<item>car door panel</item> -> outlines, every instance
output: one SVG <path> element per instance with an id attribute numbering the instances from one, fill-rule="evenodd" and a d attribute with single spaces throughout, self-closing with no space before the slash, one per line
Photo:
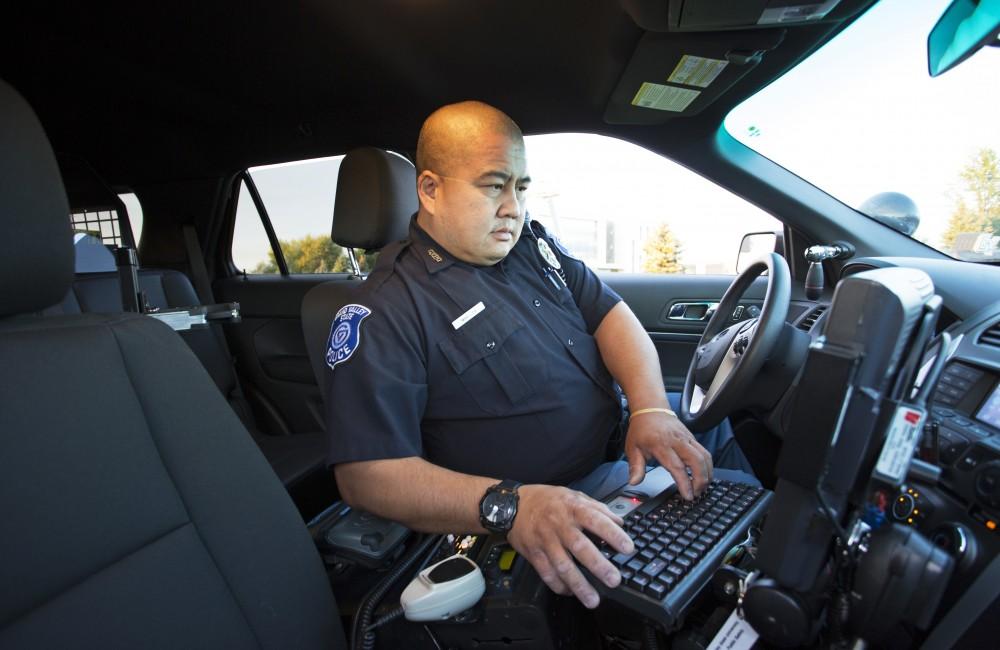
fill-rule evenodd
<path id="1" fill-rule="evenodd" d="M 269 275 L 239 276 L 218 281 L 213 287 L 218 300 L 241 303 L 241 322 L 227 326 L 228 338 L 241 380 L 259 415 L 263 414 L 275 430 L 292 433 L 323 430 L 321 399 L 303 336 L 300 310 L 303 297 L 311 288 L 323 282 L 347 279 L 345 274 L 288 275 Z"/>
<path id="2" fill-rule="evenodd" d="M 708 306 L 718 303 L 736 276 L 660 274 L 603 274 L 602 279 L 622 297 L 636 315 L 656 347 L 665 384 L 668 390 L 677 391 L 682 390 L 686 373 L 701 335 L 711 316 Z M 747 291 L 740 303 L 745 310 L 732 318 L 733 323 L 746 318 L 750 307 L 761 308 L 767 284 L 766 278 L 758 278 Z M 698 305 L 698 308 L 689 310 L 687 315 L 694 316 L 700 315 L 698 310 L 704 308 L 704 314 L 700 319 L 675 317 L 671 319 L 671 310 L 683 305 Z"/>

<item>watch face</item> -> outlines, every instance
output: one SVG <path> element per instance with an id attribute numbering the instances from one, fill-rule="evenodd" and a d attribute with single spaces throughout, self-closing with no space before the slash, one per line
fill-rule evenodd
<path id="1" fill-rule="evenodd" d="M 514 495 L 509 493 L 491 492 L 484 497 L 482 504 L 482 515 L 486 521 L 495 526 L 505 526 L 512 518 L 514 514 Z"/>

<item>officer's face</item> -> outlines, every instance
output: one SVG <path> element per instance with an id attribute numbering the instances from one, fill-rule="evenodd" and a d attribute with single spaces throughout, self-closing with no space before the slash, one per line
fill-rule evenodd
<path id="1" fill-rule="evenodd" d="M 433 213 L 428 233 L 456 258 L 478 265 L 492 265 L 502 260 L 515 245 L 520 235 L 525 215 L 526 192 L 529 182 L 523 141 L 496 134 L 484 136 L 471 143 L 467 156 L 449 169 L 450 175 L 433 174 L 438 181 L 434 190 Z"/>

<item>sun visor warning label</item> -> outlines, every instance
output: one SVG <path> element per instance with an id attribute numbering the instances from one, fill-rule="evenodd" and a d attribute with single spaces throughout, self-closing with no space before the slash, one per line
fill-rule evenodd
<path id="1" fill-rule="evenodd" d="M 677 112 L 683 112 L 699 95 L 700 91 L 654 83 L 644 82 L 631 102 L 632 105 L 659 110 Z"/>
<path id="2" fill-rule="evenodd" d="M 684 55 L 667 80 L 667 82 L 704 88 L 710 85 L 719 75 L 727 65 L 728 61 L 688 55 Z"/>

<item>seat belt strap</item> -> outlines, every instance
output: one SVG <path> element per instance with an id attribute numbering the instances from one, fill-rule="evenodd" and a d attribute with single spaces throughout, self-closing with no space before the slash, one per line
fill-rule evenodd
<path id="1" fill-rule="evenodd" d="M 214 303 L 213 293 L 209 282 L 207 270 L 196 230 L 193 224 L 185 224 L 182 228 L 189 265 L 194 282 L 195 289 L 202 304 L 210 305 Z"/>

